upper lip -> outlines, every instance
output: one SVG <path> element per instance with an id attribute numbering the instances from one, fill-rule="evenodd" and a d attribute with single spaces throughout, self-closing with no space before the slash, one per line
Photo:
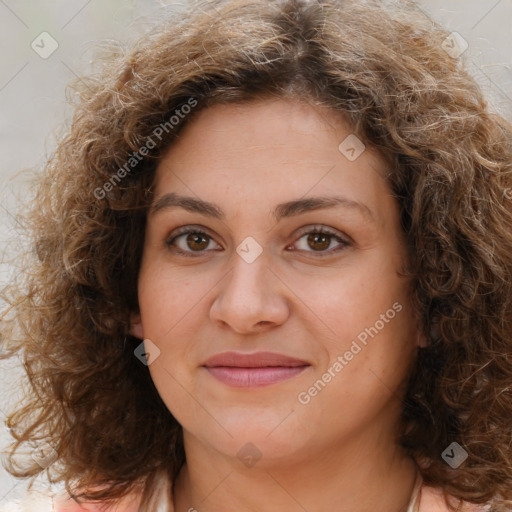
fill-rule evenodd
<path id="1" fill-rule="evenodd" d="M 233 367 L 252 368 L 277 366 L 282 367 L 293 367 L 310 365 L 309 363 L 303 360 L 277 353 L 267 352 L 246 353 L 234 352 L 225 352 L 216 355 L 208 359 L 203 365 L 207 367 L 216 367 L 220 366 L 229 367 Z"/>

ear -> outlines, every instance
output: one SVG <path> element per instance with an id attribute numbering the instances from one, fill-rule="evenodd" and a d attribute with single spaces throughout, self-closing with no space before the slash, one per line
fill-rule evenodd
<path id="1" fill-rule="evenodd" d="M 144 339 L 142 323 L 141 322 L 141 317 L 140 313 L 136 313 L 132 312 L 130 318 L 130 326 L 129 333 L 133 336 L 142 340 Z"/>
<path id="2" fill-rule="evenodd" d="M 416 313 L 415 317 L 416 331 L 416 345 L 419 347 L 424 348 L 428 346 L 428 337 L 425 332 L 422 326 L 422 323 L 420 319 L 420 316 Z"/>
<path id="3" fill-rule="evenodd" d="M 424 348 L 427 347 L 428 344 L 427 337 L 423 331 L 424 330 L 418 330 L 417 333 L 416 342 L 417 346 Z"/>

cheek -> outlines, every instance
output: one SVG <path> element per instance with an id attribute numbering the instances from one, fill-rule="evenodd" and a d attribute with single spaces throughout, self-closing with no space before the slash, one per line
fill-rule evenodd
<path id="1" fill-rule="evenodd" d="M 339 374 L 338 384 L 333 392 L 347 403 L 353 402 L 355 408 L 360 404 L 373 402 L 376 408 L 397 393 L 409 373 L 416 351 L 415 321 L 411 309 L 404 296 L 400 301 L 390 302 L 384 300 L 384 308 L 368 311 L 358 317 L 354 316 L 345 338 L 338 343 L 330 355 L 330 359 L 341 363 L 342 368 Z"/>
<path id="2" fill-rule="evenodd" d="M 159 356 L 148 367 L 153 382 L 160 396 L 170 412 L 179 422 L 182 418 L 183 413 L 190 405 L 190 396 L 185 390 L 190 388 L 190 374 L 191 368 L 188 362 L 190 352 L 189 347 L 193 339 L 191 334 L 192 326 L 197 325 L 195 319 L 199 313 L 201 306 L 199 300 L 203 294 L 186 279 L 181 279 L 176 273 L 157 271 L 153 271 L 155 267 L 144 269 L 139 280 L 139 303 L 143 328 L 145 337 L 155 343 L 160 351 Z"/>
<path id="3" fill-rule="evenodd" d="M 190 273 L 186 274 L 183 270 L 164 262 L 160 262 L 155 259 L 150 264 L 146 263 L 141 269 L 138 286 L 138 296 L 144 335 L 148 338 L 164 343 L 180 320 L 194 314 L 201 307 L 200 300 L 205 294 L 207 290 L 207 283 L 199 279 L 195 280 L 190 279 Z"/>
<path id="4" fill-rule="evenodd" d="M 404 304 L 401 310 L 397 303 L 394 309 L 384 310 L 384 316 L 389 311 L 384 321 L 378 317 L 373 319 L 372 323 L 366 323 L 361 318 L 351 317 L 349 325 L 338 324 L 338 330 L 343 333 L 329 348 L 329 363 L 324 367 L 320 368 L 315 376 L 301 391 L 300 400 L 305 413 L 314 423 L 328 411 L 334 436 L 345 430 L 348 432 L 360 425 L 371 424 L 384 408 L 401 406 L 399 398 L 401 387 L 407 377 L 415 352 L 414 338 L 410 314 Z M 325 428 L 320 422 L 318 429 Z"/>
<path id="5" fill-rule="evenodd" d="M 306 317 L 316 324 L 317 333 L 323 333 L 327 342 L 336 344 L 341 340 L 348 340 L 356 337 L 359 333 L 372 326 L 378 321 L 380 326 L 382 322 L 380 318 L 389 310 L 386 320 L 401 316 L 396 312 L 397 305 L 393 310 L 393 304 L 398 303 L 403 308 L 408 300 L 406 282 L 397 276 L 396 268 L 378 261 L 369 263 L 357 262 L 351 265 L 345 265 L 324 276 L 293 276 L 289 276 L 289 281 L 294 283 L 294 292 L 308 308 L 312 314 L 307 313 Z"/>
<path id="6" fill-rule="evenodd" d="M 397 388 L 407 373 L 416 349 L 416 326 L 409 295 L 408 282 L 397 274 L 398 263 L 395 258 L 384 259 L 381 254 L 379 259 L 367 262 L 359 261 L 350 268 L 341 269 L 335 278 L 321 285 L 310 283 L 308 300 L 318 314 L 315 320 L 319 331 L 327 332 L 324 345 L 329 354 L 329 361 L 325 367 L 320 368 L 319 372 L 329 371 L 336 374 L 336 380 L 342 388 L 342 393 L 353 393 L 349 390 L 354 386 L 358 386 L 361 392 L 366 388 L 370 393 L 372 386 Z M 340 363 L 333 369 L 333 364 L 337 361 Z"/>
<path id="7" fill-rule="evenodd" d="M 165 263 L 159 262 L 155 260 L 141 268 L 138 292 L 140 310 L 144 336 L 156 344 L 160 351 L 160 355 L 149 368 L 158 389 L 166 390 L 167 395 L 170 387 L 174 387 L 173 376 L 184 382 L 187 370 L 192 363 L 189 347 L 197 334 L 197 329 L 207 313 L 205 309 L 208 291 L 212 286 L 207 279 L 199 277 L 191 278 L 190 272 Z"/>

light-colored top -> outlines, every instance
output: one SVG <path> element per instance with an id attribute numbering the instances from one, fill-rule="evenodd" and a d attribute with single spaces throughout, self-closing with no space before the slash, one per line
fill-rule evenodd
<path id="1" fill-rule="evenodd" d="M 13 500 L 6 503 L 0 504 L 0 512 L 138 512 L 138 507 L 141 497 L 137 495 L 129 495 L 118 501 L 116 505 L 107 509 L 100 509 L 99 506 L 90 504 L 81 506 L 72 500 L 63 495 L 52 496 L 49 492 L 33 491 L 20 500 Z M 442 490 L 424 485 L 420 477 L 416 482 L 409 507 L 406 512 L 450 512 L 445 503 L 443 497 Z M 488 512 L 489 507 L 466 504 L 459 512 Z M 174 508 L 171 503 L 169 507 L 158 503 L 155 507 L 155 512 L 173 512 Z"/>

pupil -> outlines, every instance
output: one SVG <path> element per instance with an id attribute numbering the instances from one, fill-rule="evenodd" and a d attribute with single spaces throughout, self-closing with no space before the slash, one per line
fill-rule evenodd
<path id="1" fill-rule="evenodd" d="M 308 243 L 309 243 L 311 247 L 315 249 L 311 244 L 316 244 L 320 243 L 321 247 L 317 247 L 316 249 L 320 250 L 328 248 L 329 244 L 329 235 L 328 235 L 321 233 L 316 233 L 314 234 L 310 234 L 308 237 Z M 323 240 L 323 243 L 319 241 L 319 240 Z"/>
<path id="2" fill-rule="evenodd" d="M 329 246 L 329 240 L 330 236 L 322 233 L 315 233 L 308 236 L 308 242 L 313 249 L 318 250 L 326 250 Z M 198 250 L 205 249 L 208 245 L 208 240 L 200 234 L 194 233 L 187 236 L 187 242 L 190 248 L 194 250 Z"/>
<path id="3" fill-rule="evenodd" d="M 206 248 L 208 245 L 208 241 L 205 237 L 200 234 L 196 233 L 191 233 L 187 238 L 187 242 L 190 248 L 194 250 L 200 250 Z M 201 247 L 194 249 L 193 244 L 197 244 L 196 243 L 200 245 Z M 201 245 L 200 241 L 201 239 L 205 242 Z"/>

